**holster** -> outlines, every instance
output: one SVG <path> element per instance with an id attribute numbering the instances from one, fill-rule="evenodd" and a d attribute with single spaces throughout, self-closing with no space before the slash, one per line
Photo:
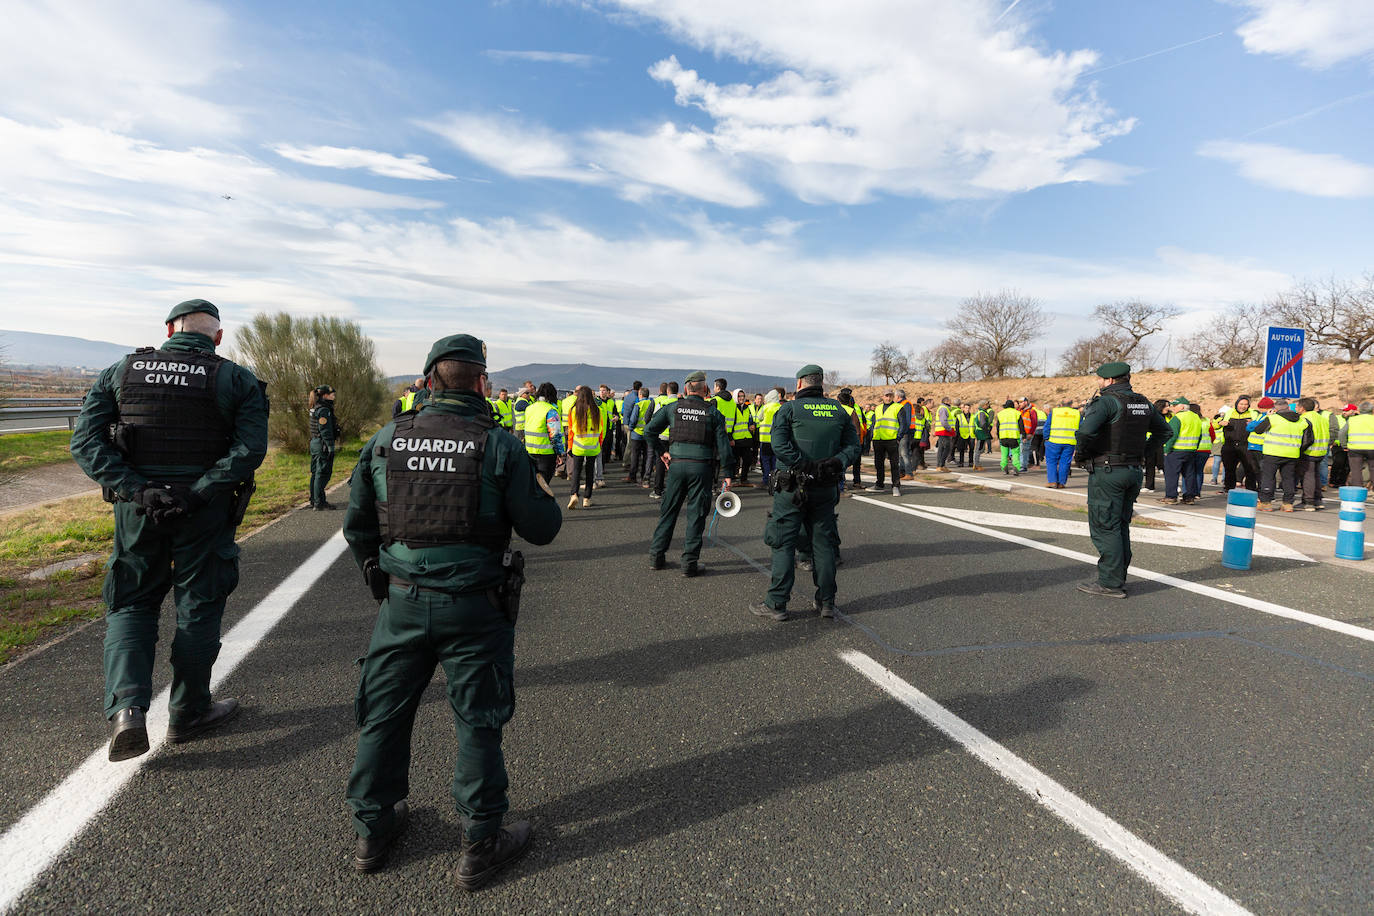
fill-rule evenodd
<path id="1" fill-rule="evenodd" d="M 236 528 L 243 520 L 256 487 L 254 474 L 250 474 L 247 480 L 241 481 L 236 485 L 233 492 L 234 498 L 231 511 L 231 524 Z"/>
<path id="2" fill-rule="evenodd" d="M 520 606 L 520 598 L 525 578 L 525 560 L 521 551 L 512 551 L 508 549 L 504 552 L 502 565 L 506 572 L 501 585 L 488 594 L 495 606 L 500 609 L 513 625 L 517 622 Z"/>
<path id="3" fill-rule="evenodd" d="M 385 600 L 389 595 L 390 576 L 381 569 L 377 559 L 373 558 L 364 561 L 362 570 L 365 582 L 373 598 L 378 601 Z"/>

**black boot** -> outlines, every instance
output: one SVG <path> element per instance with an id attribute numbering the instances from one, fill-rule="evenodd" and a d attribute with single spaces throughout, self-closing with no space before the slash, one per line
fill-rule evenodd
<path id="1" fill-rule="evenodd" d="M 833 601 L 826 602 L 816 599 L 812 605 L 822 618 L 833 618 L 837 612 Z"/>
<path id="2" fill-rule="evenodd" d="M 696 577 L 706 573 L 706 568 L 705 564 L 695 561 L 691 561 L 683 565 L 682 572 L 683 577 Z"/>
<path id="3" fill-rule="evenodd" d="M 359 837 L 356 846 L 354 864 L 355 870 L 366 873 L 375 871 L 381 867 L 394 843 L 402 834 L 407 826 L 409 809 L 407 800 L 402 800 L 395 803 L 392 809 L 392 825 L 386 833 L 371 837 Z"/>
<path id="4" fill-rule="evenodd" d="M 519 858 L 529 847 L 531 830 L 529 821 L 521 821 L 502 829 L 494 835 L 466 846 L 455 873 L 455 881 L 460 888 L 470 891 L 478 889 L 493 877 L 499 870 Z"/>
<path id="5" fill-rule="evenodd" d="M 651 554 L 650 561 L 650 570 L 663 570 L 665 567 L 665 558 L 663 554 Z"/>
<path id="6" fill-rule="evenodd" d="M 113 727 L 108 759 L 113 762 L 125 760 L 141 755 L 149 750 L 144 709 L 137 707 L 129 707 L 118 712 L 112 719 Z"/>
<path id="7" fill-rule="evenodd" d="M 200 715 L 184 723 L 169 725 L 167 735 L 170 742 L 176 744 L 188 741 L 207 731 L 217 727 L 233 719 L 239 711 L 239 704 L 237 699 L 230 698 L 222 701 L 216 701 L 211 704 L 210 708 Z"/>

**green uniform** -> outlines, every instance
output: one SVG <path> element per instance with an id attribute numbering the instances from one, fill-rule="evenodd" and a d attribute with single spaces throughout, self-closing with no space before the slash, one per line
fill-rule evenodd
<path id="1" fill-rule="evenodd" d="M 76 463 L 114 499 L 115 537 L 102 594 L 108 613 L 104 655 L 106 716 L 111 717 L 127 707 L 148 708 L 160 608 L 167 593 L 173 590 L 178 624 L 171 648 L 170 721 L 186 723 L 210 709 L 210 671 L 220 649 L 220 627 L 225 601 L 237 584 L 239 549 L 235 543 L 234 494 L 261 463 L 267 451 L 268 402 L 254 373 L 227 360 L 219 361 L 204 403 L 228 433 L 208 444 L 192 402 L 178 410 L 178 399 L 197 397 L 196 381 L 209 382 L 209 376 L 181 369 L 188 354 L 212 362 L 215 344 L 205 335 L 177 331 L 159 350 L 130 355 L 103 372 L 87 396 L 70 442 Z M 166 404 L 182 418 L 180 433 L 133 423 L 124 380 L 139 382 L 147 390 L 165 390 Z M 195 509 L 184 517 L 155 524 L 133 502 L 149 484 L 168 484 L 186 490 Z M 182 464 L 174 456 L 199 450 L 200 460 Z M 161 457 L 139 462 L 151 449 Z"/>
<path id="2" fill-rule="evenodd" d="M 1163 438 L 1172 434 L 1168 421 L 1141 396 L 1134 393 L 1127 381 L 1107 386 L 1084 410 L 1076 436 L 1077 449 L 1090 465 L 1087 500 L 1091 541 L 1099 553 L 1098 583 L 1105 588 L 1122 589 L 1131 559 L 1130 523 L 1143 480 L 1142 466 L 1146 435 Z M 1118 446 L 1127 454 L 1123 460 L 1114 455 L 1103 459 L 1108 453 L 1112 426 L 1126 422 L 1121 396 L 1142 400 L 1148 408 L 1129 433 L 1124 434 Z"/>
<path id="3" fill-rule="evenodd" d="M 323 506 L 326 502 L 326 491 L 332 472 L 338 434 L 338 427 L 331 401 L 321 400 L 310 412 L 310 427 L 311 431 L 310 450 L 311 460 L 310 501 L 312 506 Z"/>
<path id="4" fill-rule="evenodd" d="M 502 729 L 513 713 L 514 624 L 489 596 L 504 581 L 503 557 L 512 531 L 534 545 L 550 544 L 560 529 L 562 515 L 550 491 L 539 483 L 525 449 L 513 436 L 498 428 L 489 429 L 481 462 L 475 521 L 476 540 L 419 546 L 385 538 L 377 506 L 388 501 L 388 461 L 392 452 L 414 451 L 420 468 L 444 467 L 443 450 L 425 447 L 430 440 L 396 435 L 404 415 L 381 429 L 363 448 L 355 473 L 343 532 L 359 565 L 372 558 L 391 579 L 363 662 L 354 709 L 361 734 L 346 796 L 360 837 L 384 835 L 389 829 L 394 804 L 409 795 L 410 736 L 416 711 L 437 663 L 443 668 L 459 740 L 452 793 L 470 842 L 495 834 L 507 809 L 507 777 L 501 747 Z M 436 391 L 422 414 L 432 421 L 441 414 L 490 423 L 487 403 L 477 392 Z M 392 525 L 398 521 L 394 504 L 386 511 Z M 414 487 L 423 490 L 434 485 L 428 478 Z M 445 509 L 444 498 L 435 496 L 434 504 Z"/>
<path id="5" fill-rule="evenodd" d="M 659 522 L 653 535 L 651 557 L 662 557 L 668 549 L 679 513 L 685 504 L 688 512 L 682 559 L 684 568 L 696 563 L 700 554 L 706 521 L 712 509 L 713 462 L 720 461 L 726 478 L 733 478 L 736 471 L 736 461 L 727 431 L 727 421 L 713 405 L 699 395 L 688 395 L 654 411 L 645 429 L 645 437 L 652 441 L 664 432 L 671 432 L 668 453 L 672 459 L 667 471 Z M 697 430 L 692 437 L 703 441 L 685 441 L 686 427 L 684 420 L 692 417 Z"/>
<path id="6" fill-rule="evenodd" d="M 794 497 L 800 492 L 775 491 L 772 514 L 764 533 L 764 540 L 772 549 L 771 581 L 765 605 L 776 611 L 786 611 L 794 582 L 798 539 L 809 533 L 816 601 L 826 604 L 833 603 L 836 592 L 835 573 L 839 537 L 835 511 L 839 495 L 839 484 L 845 468 L 859 457 L 861 446 L 857 430 L 840 402 L 824 397 L 822 387 L 801 389 L 793 400 L 780 405 L 772 419 L 771 442 L 780 469 L 797 470 L 835 458 L 840 464 L 833 475 L 821 475 L 822 485 L 806 487 L 804 505 L 798 506 Z"/>

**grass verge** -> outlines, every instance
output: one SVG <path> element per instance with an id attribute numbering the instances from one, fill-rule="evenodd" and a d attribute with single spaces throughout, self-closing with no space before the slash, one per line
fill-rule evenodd
<path id="1" fill-rule="evenodd" d="M 105 610 L 100 598 L 104 563 L 112 546 L 114 525 L 111 507 L 94 494 L 8 515 L 0 539 L 0 664 L 11 660 L 28 647 L 57 635 L 65 624 L 100 617 Z M 254 530 L 308 500 L 309 457 L 273 448 L 256 474 L 258 487 L 239 532 Z M 331 484 L 348 478 L 364 440 L 357 439 L 343 445 L 337 452 Z M 99 558 L 41 580 L 26 579 L 26 573 L 60 561 L 74 559 L 89 554 L 100 554 Z"/>
<path id="2" fill-rule="evenodd" d="M 0 436 L 0 474 L 18 472 L 70 460 L 70 445 L 71 433 L 68 429 L 42 432 L 13 434 Z"/>

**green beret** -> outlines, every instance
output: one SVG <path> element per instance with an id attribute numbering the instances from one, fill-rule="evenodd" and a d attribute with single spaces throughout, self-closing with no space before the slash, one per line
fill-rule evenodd
<path id="1" fill-rule="evenodd" d="M 809 376 L 815 375 L 819 375 L 823 376 L 823 371 L 820 366 L 813 364 L 808 364 L 797 371 L 795 377 L 799 379 Z"/>
<path id="2" fill-rule="evenodd" d="M 706 373 L 702 370 L 698 370 L 691 373 L 685 378 L 685 382 L 689 384 L 699 382 L 704 382 L 706 379 Z"/>
<path id="3" fill-rule="evenodd" d="M 217 307 L 212 303 L 203 299 L 192 299 L 180 303 L 172 308 L 164 323 L 170 323 L 183 316 L 194 313 L 207 313 L 219 321 L 220 317 Z"/>
<path id="4" fill-rule="evenodd" d="M 1170 403 L 1175 406 L 1179 405 L 1188 406 L 1190 403 L 1189 399 L 1185 397 L 1179 397 Z"/>
<path id="5" fill-rule="evenodd" d="M 449 359 L 476 364 L 484 368 L 487 364 L 487 349 L 484 341 L 467 334 L 456 334 L 441 339 L 435 342 L 429 353 L 423 370 L 425 375 L 429 374 L 437 362 L 442 359 Z"/>
<path id="6" fill-rule="evenodd" d="M 1129 376 L 1131 371 L 1129 364 L 1122 362 L 1112 362 L 1101 365 L 1095 373 L 1102 378 L 1111 379 L 1119 378 Z"/>

